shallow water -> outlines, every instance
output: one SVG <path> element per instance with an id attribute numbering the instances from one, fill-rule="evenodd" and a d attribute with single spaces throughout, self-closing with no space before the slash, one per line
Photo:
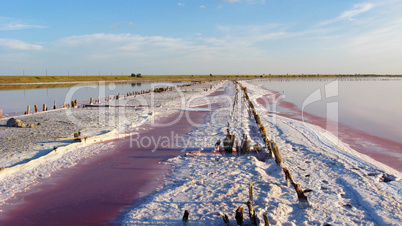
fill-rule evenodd
<path id="1" fill-rule="evenodd" d="M 159 163 L 167 159 L 193 150 L 179 148 L 182 144 L 180 139 L 175 141 L 176 137 L 181 137 L 193 129 L 191 122 L 198 124 L 204 123 L 208 111 L 187 111 L 185 118 L 183 112 L 177 112 L 158 120 L 155 125 L 141 127 L 139 133 L 133 136 L 106 142 L 112 144 L 109 150 L 97 157 L 89 159 L 84 159 L 74 167 L 51 173 L 52 177 L 41 180 L 27 191 L 18 193 L 3 204 L 0 214 L 0 225 L 120 225 L 122 216 L 129 210 L 140 204 L 140 200 L 156 191 L 156 187 L 162 185 L 164 176 L 168 174 L 170 166 Z M 163 140 L 167 137 L 171 139 L 167 147 L 159 143 L 150 143 L 144 145 L 143 140 Z M 210 96 L 218 95 L 220 92 L 213 92 Z M 208 106 L 200 107 L 218 107 L 212 104 Z M 171 122 L 172 126 L 165 126 Z"/>
<path id="2" fill-rule="evenodd" d="M 298 109 L 311 114 L 342 123 L 371 135 L 387 139 L 402 144 L 402 103 L 401 99 L 402 95 L 402 78 L 393 78 L 386 77 L 382 78 L 308 78 L 274 79 L 254 81 L 253 83 L 262 85 L 269 90 L 278 91 L 278 94 L 283 95 L 279 101 L 285 101 L 295 104 Z M 286 109 L 277 106 L 277 110 L 282 111 L 286 111 Z M 272 105 L 270 110 L 275 110 Z"/>
<path id="3" fill-rule="evenodd" d="M 7 90 L 0 90 L 0 107 L 3 111 L 3 117 L 17 115 L 23 113 L 27 110 L 27 106 L 30 105 L 32 113 L 34 110 L 34 105 L 38 105 L 38 110 L 42 111 L 43 104 L 46 104 L 48 109 L 52 108 L 55 100 L 57 106 L 63 106 L 64 102 L 69 103 L 76 99 L 80 102 L 88 102 L 91 96 L 95 101 L 99 96 L 104 98 L 110 96 L 115 96 L 119 94 L 124 95 L 128 92 L 138 91 L 170 86 L 174 86 L 187 83 L 189 82 L 171 83 L 115 83 L 96 82 L 92 83 L 86 83 L 70 86 L 72 87 L 44 88 L 25 89 Z"/>

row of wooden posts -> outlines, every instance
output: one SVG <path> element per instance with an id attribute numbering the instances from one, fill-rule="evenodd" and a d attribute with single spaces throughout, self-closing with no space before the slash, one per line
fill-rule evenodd
<path id="1" fill-rule="evenodd" d="M 64 101 L 63 108 L 73 107 L 77 108 L 78 106 L 78 101 L 77 99 L 73 101 L 71 101 L 71 104 L 68 104 L 65 102 Z M 30 105 L 27 106 L 27 110 L 24 114 L 28 115 L 32 113 L 31 112 Z M 42 112 L 48 111 L 48 108 L 46 104 L 43 104 Z M 38 113 L 39 111 L 38 106 L 36 105 L 34 105 L 34 113 Z M 54 101 L 54 105 L 53 105 L 52 109 L 56 110 L 57 108 L 56 101 Z"/>
<path id="2" fill-rule="evenodd" d="M 261 225 L 261 222 L 253 206 L 253 185 L 251 181 L 249 184 L 249 199 L 246 204 L 247 204 L 249 215 L 250 221 L 252 225 Z M 236 209 L 235 214 L 235 218 L 237 225 L 243 225 L 244 221 L 244 208 L 240 207 Z M 183 215 L 182 222 L 183 220 L 183 225 L 188 225 L 189 221 L 190 213 L 188 210 L 185 210 Z M 223 220 L 225 225 L 230 225 L 230 220 L 229 215 L 225 214 L 221 216 Z M 268 215 L 265 212 L 263 215 L 264 222 L 264 226 L 270 226 Z"/>
<path id="3" fill-rule="evenodd" d="M 285 179 L 287 183 L 292 185 L 296 191 L 300 206 L 304 207 L 309 206 L 308 198 L 305 194 L 305 192 L 301 189 L 299 184 L 295 183 L 290 174 L 289 170 L 283 166 L 283 159 L 279 151 L 278 146 L 274 140 L 270 140 L 266 131 L 265 127 L 262 122 L 260 117 L 257 112 L 254 105 L 249 96 L 246 88 L 236 81 L 232 81 L 236 84 L 236 88 L 238 91 L 237 84 L 243 92 L 245 104 L 248 109 L 248 113 L 251 118 L 254 118 L 264 142 L 267 151 L 268 157 L 274 156 L 277 166 L 283 170 L 285 174 Z M 255 225 L 259 225 L 259 221 L 258 217 L 255 213 L 253 206 L 253 189 L 251 181 L 250 183 L 249 189 L 250 195 L 249 201 L 247 203 L 251 223 Z M 246 135 L 244 135 L 241 146 L 238 145 L 238 141 L 236 141 L 236 150 L 239 155 L 250 153 L 250 141 L 248 140 Z M 224 147 L 225 153 L 232 153 L 233 144 L 234 142 L 235 136 L 230 133 L 228 128 L 227 134 L 224 140 Z M 238 225 L 243 225 L 243 208 L 240 207 L 236 210 L 235 217 Z M 254 148 L 257 154 L 262 152 L 260 145 L 255 143 Z M 269 225 L 268 215 L 263 213 L 264 221 L 264 225 Z M 227 225 L 229 224 L 229 219 L 227 215 L 223 215 L 223 222 Z M 219 149 L 220 140 L 219 139 L 216 145 Z M 236 91 L 235 102 L 237 102 L 237 93 Z M 182 221 L 186 221 L 185 219 L 186 213 Z M 187 210 L 187 220 L 189 214 Z M 234 105 L 233 110 L 234 112 Z"/>
<path id="4" fill-rule="evenodd" d="M 165 91 L 169 91 L 173 90 L 173 87 L 162 87 L 153 89 L 137 91 L 128 92 L 126 93 L 126 97 L 138 95 L 145 94 L 153 92 L 156 93 L 160 93 Z M 69 104 L 64 102 L 63 108 L 67 108 L 72 107 L 77 108 L 78 106 L 78 100 L 76 99 Z M 98 96 L 97 100 L 94 100 L 91 96 L 89 101 L 91 105 L 95 103 L 100 103 L 100 97 Z M 191 84 L 186 84 L 178 86 L 176 87 L 182 87 L 189 86 L 193 84 L 198 84 L 206 82 L 207 81 L 198 81 Z M 114 99 L 121 99 L 121 97 L 120 92 L 119 94 L 113 97 L 109 96 L 108 98 L 109 100 Z M 28 104 L 26 112 L 24 114 L 28 115 L 31 114 L 31 106 L 29 105 Z M 46 104 L 43 104 L 42 112 L 48 111 L 48 108 Z M 38 107 L 37 105 L 34 105 L 34 113 L 38 113 L 39 112 Z M 54 105 L 53 105 L 52 109 L 57 109 L 56 101 L 54 101 Z M 0 118 L 2 118 L 2 109 L 0 109 Z"/>
<path id="5" fill-rule="evenodd" d="M 272 140 L 269 140 L 264 126 L 261 121 L 260 117 L 257 113 L 255 109 L 255 107 L 252 101 L 251 101 L 247 92 L 247 87 L 242 86 L 241 84 L 236 81 L 234 82 L 238 84 L 239 84 L 241 88 L 244 92 L 244 94 L 249 104 L 250 110 L 251 110 L 259 130 L 263 139 L 268 150 L 268 154 L 271 156 L 273 155 L 270 153 L 273 153 L 275 158 L 275 162 L 277 163 L 278 167 L 282 168 L 285 174 L 285 178 L 287 182 L 287 183 L 292 185 L 296 191 L 300 205 L 304 207 L 309 206 L 309 203 L 308 198 L 305 194 L 305 193 L 300 187 L 300 185 L 294 182 L 289 171 L 286 167 L 282 167 L 283 163 L 283 160 L 278 147 L 276 143 Z"/>

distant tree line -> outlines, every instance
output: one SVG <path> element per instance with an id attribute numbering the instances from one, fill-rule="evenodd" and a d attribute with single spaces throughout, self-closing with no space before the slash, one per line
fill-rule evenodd
<path id="1" fill-rule="evenodd" d="M 142 77 L 141 73 L 135 74 L 136 73 L 132 73 L 131 76 L 132 77 Z"/>

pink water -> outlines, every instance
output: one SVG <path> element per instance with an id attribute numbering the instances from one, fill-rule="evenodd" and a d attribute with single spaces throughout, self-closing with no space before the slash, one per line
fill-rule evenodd
<path id="1" fill-rule="evenodd" d="M 402 160 L 396 156 L 400 156 L 402 153 L 402 144 L 380 137 L 371 135 L 348 125 L 342 123 L 338 123 L 338 131 L 331 131 L 331 126 L 327 127 L 328 123 L 326 118 L 321 117 L 305 112 L 301 118 L 302 112 L 295 104 L 285 101 L 280 101 L 278 107 L 286 109 L 277 114 L 287 117 L 319 126 L 331 132 L 337 133 L 340 140 L 346 143 L 355 150 L 389 166 L 397 170 L 402 171 Z M 267 96 L 257 99 L 257 102 L 263 105 L 269 104 L 271 99 Z"/>
<path id="2" fill-rule="evenodd" d="M 150 144 L 145 148 L 141 146 L 139 142 L 133 142 L 128 138 L 106 142 L 114 145 L 99 156 L 88 160 L 83 160 L 76 166 L 53 173 L 51 177 L 40 181 L 28 190 L 17 194 L 3 205 L 3 210 L 0 214 L 0 225 L 107 225 L 111 223 L 119 223 L 126 210 L 140 204 L 140 199 L 154 192 L 157 186 L 161 184 L 163 179 L 168 173 L 170 169 L 169 165 L 161 164 L 165 159 L 185 153 L 175 146 L 176 142 L 170 142 L 168 147 L 158 144 Z M 149 128 L 144 128 L 134 139 L 149 138 L 156 140 L 162 137 L 172 137 L 172 132 L 179 137 L 193 129 L 190 122 L 202 123 L 208 112 L 203 110 L 196 112 L 186 112 L 186 118 L 179 112 L 171 115 L 158 121 L 155 125 Z M 176 122 L 169 126 L 160 126 L 171 122 Z M 219 92 L 214 92 L 212 96 L 221 94 Z"/>

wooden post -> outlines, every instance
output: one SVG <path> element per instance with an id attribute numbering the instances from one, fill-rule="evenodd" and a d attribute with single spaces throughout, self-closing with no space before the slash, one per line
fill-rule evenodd
<path id="1" fill-rule="evenodd" d="M 261 134 L 262 138 L 267 137 L 268 137 L 266 131 L 265 127 L 261 124 L 257 127 L 259 127 L 259 130 Z"/>
<path id="2" fill-rule="evenodd" d="M 221 139 L 220 141 L 219 139 L 215 145 L 215 150 L 220 150 Z"/>
<path id="3" fill-rule="evenodd" d="M 270 143 L 271 149 L 274 154 L 275 158 L 275 162 L 277 163 L 278 167 L 281 167 L 283 163 L 283 161 L 280 153 L 278 147 L 275 142 L 271 140 Z"/>
<path id="4" fill-rule="evenodd" d="M 231 135 L 229 129 L 227 129 L 227 134 L 223 142 L 224 146 L 225 153 L 228 154 L 232 154 L 232 151 L 235 138 L 235 135 Z"/>
<path id="5" fill-rule="evenodd" d="M 305 208 L 303 207 L 308 207 L 309 205 L 308 197 L 304 194 L 304 191 L 300 189 L 300 185 L 295 183 L 291 184 L 293 185 L 297 193 L 298 198 L 300 207 Z"/>
<path id="6" fill-rule="evenodd" d="M 43 104 L 43 111 L 47 111 L 47 109 L 46 104 Z"/>
<path id="7" fill-rule="evenodd" d="M 38 108 L 37 105 L 34 105 L 34 110 L 36 114 L 38 112 Z"/>
<path id="8" fill-rule="evenodd" d="M 294 183 L 290 173 L 288 169 L 285 167 L 284 166 L 283 170 L 285 174 L 285 179 L 287 183 L 287 186 L 291 186 L 289 185 Z"/>
<path id="9" fill-rule="evenodd" d="M 54 101 L 54 104 L 53 109 L 56 109 L 56 101 Z"/>
<path id="10" fill-rule="evenodd" d="M 248 139 L 247 135 L 245 134 L 244 133 L 243 138 L 241 145 L 241 153 L 242 155 L 247 154 L 251 153 L 250 152 L 250 141 Z"/>
<path id="11" fill-rule="evenodd" d="M 249 215 L 251 223 L 255 225 L 258 225 L 257 222 L 255 209 L 254 211 L 252 201 L 249 200 L 247 203 L 247 204 L 249 211 Z"/>
<path id="12" fill-rule="evenodd" d="M 71 107 L 74 107 L 74 101 L 71 101 Z"/>
<path id="13" fill-rule="evenodd" d="M 74 107 L 77 108 L 78 106 L 78 100 L 76 98 L 74 102 Z"/>
<path id="14" fill-rule="evenodd" d="M 254 148 L 254 149 L 257 154 L 261 154 L 262 150 L 258 143 L 257 143 L 253 146 Z"/>
<path id="15" fill-rule="evenodd" d="M 249 183 L 249 201 L 253 201 L 253 185 L 251 181 Z"/>
<path id="16" fill-rule="evenodd" d="M 187 225 L 188 220 L 189 216 L 189 211 L 187 210 L 185 210 L 184 214 L 182 219 L 183 223 Z"/>
<path id="17" fill-rule="evenodd" d="M 2 109 L 0 109 L 0 118 L 2 118 Z"/>
<path id="18" fill-rule="evenodd" d="M 74 135 L 75 139 L 76 138 L 81 136 L 81 132 L 75 132 Z"/>
<path id="19" fill-rule="evenodd" d="M 97 101 L 99 105 L 100 103 L 100 96 L 98 96 Z"/>
<path id="20" fill-rule="evenodd" d="M 93 99 L 94 98 L 90 97 L 90 103 L 88 103 L 92 105 L 93 103 Z"/>
<path id="21" fill-rule="evenodd" d="M 269 219 L 268 220 L 268 216 L 265 212 L 263 215 L 265 224 L 263 225 L 266 226 L 270 226 Z"/>
<path id="22" fill-rule="evenodd" d="M 237 224 L 238 225 L 242 226 L 243 224 L 243 208 L 239 207 L 236 211 L 235 220 L 236 218 Z"/>
<path id="23" fill-rule="evenodd" d="M 30 113 L 30 106 L 28 104 L 27 108 L 27 112 L 26 112 L 28 116 Z"/>
<path id="24" fill-rule="evenodd" d="M 256 122 L 259 126 L 261 124 L 261 120 L 259 115 L 256 114 L 255 117 Z"/>
<path id="25" fill-rule="evenodd" d="M 67 108 L 67 103 L 65 101 L 63 107 L 66 108 Z"/>
<path id="26" fill-rule="evenodd" d="M 226 215 L 222 216 L 223 220 L 225 225 L 229 225 L 229 217 L 225 214 Z"/>

